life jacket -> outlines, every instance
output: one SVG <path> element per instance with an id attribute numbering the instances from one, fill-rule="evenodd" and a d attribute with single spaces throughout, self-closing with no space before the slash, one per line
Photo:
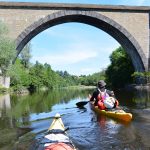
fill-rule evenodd
<path id="1" fill-rule="evenodd" d="M 114 108 L 119 105 L 119 102 L 112 97 L 110 97 L 107 93 L 106 88 L 104 92 L 101 92 L 100 89 L 98 89 L 99 93 L 97 97 L 98 101 L 98 105 L 99 109 L 104 110 L 107 108 L 111 108 L 109 109 Z"/>
<path id="2" fill-rule="evenodd" d="M 97 104 L 98 108 L 101 110 L 105 110 L 106 108 L 103 102 L 99 100 Z"/>
<path id="3" fill-rule="evenodd" d="M 104 92 L 103 92 L 99 89 L 98 88 L 99 93 L 97 97 L 98 101 L 101 100 L 99 101 L 104 102 L 104 101 L 108 96 L 109 98 L 109 96 L 106 91 L 106 88 Z"/>
<path id="4" fill-rule="evenodd" d="M 97 97 L 98 101 L 98 104 L 97 104 L 100 110 L 105 110 L 106 108 L 104 104 L 104 100 L 108 97 L 109 97 L 109 96 L 106 91 L 106 88 L 104 92 L 100 91 L 100 89 L 98 89 L 99 93 Z"/>

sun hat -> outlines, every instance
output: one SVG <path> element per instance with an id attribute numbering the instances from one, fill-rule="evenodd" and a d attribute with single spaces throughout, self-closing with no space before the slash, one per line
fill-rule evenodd
<path id="1" fill-rule="evenodd" d="M 105 84 L 104 80 L 99 80 L 98 83 L 98 87 L 100 87 L 101 88 L 106 86 L 106 82 Z"/>

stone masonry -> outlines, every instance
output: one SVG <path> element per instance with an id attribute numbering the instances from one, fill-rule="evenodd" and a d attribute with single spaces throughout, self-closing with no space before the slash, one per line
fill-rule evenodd
<path id="1" fill-rule="evenodd" d="M 65 4 L 43 3 L 26 3 L 4 2 L 0 2 L 0 20 L 4 22 L 8 26 L 9 30 L 9 34 L 8 36 L 16 40 L 16 49 L 20 52 L 27 42 L 28 42 L 33 38 L 39 33 L 48 28 L 61 23 L 70 22 L 74 21 L 88 24 L 96 27 L 106 32 L 113 37 L 126 49 L 131 58 L 136 71 L 145 71 L 150 70 L 149 59 L 150 59 L 149 34 L 149 17 L 150 7 L 119 6 L 103 5 L 94 5 L 72 4 Z"/>

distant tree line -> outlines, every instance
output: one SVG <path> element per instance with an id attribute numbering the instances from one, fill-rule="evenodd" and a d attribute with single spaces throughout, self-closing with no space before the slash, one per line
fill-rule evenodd
<path id="1" fill-rule="evenodd" d="M 25 57 L 19 57 L 9 71 L 9 75 L 11 78 L 11 86 L 14 90 L 18 90 L 22 89 L 27 88 L 32 91 L 33 90 L 34 91 L 38 90 L 42 88 L 50 89 L 66 87 L 72 86 L 83 85 L 88 86 L 92 85 L 96 85 L 97 81 L 105 78 L 104 76 L 104 72 L 96 73 L 92 75 L 84 76 L 85 75 L 77 76 L 69 74 L 67 71 L 54 71 L 49 64 L 45 63 L 46 64 L 42 64 L 37 61 L 36 62 L 35 64 L 30 64 L 27 60 L 26 64 L 23 58 Z M 21 56 L 23 54 L 19 55 Z M 23 52 L 24 54 L 24 49 Z"/>
<path id="2" fill-rule="evenodd" d="M 84 75 L 81 75 L 79 78 L 79 82 L 81 85 L 92 86 L 96 86 L 98 81 L 101 80 L 105 80 L 105 70 L 103 70 L 97 73 L 95 73 L 91 75 L 86 75 L 88 76 Z"/>
<path id="3" fill-rule="evenodd" d="M 96 85 L 98 80 L 103 79 L 104 81 L 105 77 L 105 71 L 102 71 L 98 73 L 95 73 L 92 75 L 85 76 L 85 75 L 78 76 L 69 74 L 67 71 L 55 71 L 51 68 L 50 64 L 44 63 L 46 64 L 42 64 L 37 61 L 36 62 L 35 64 L 31 64 L 30 62 L 31 54 L 31 45 L 30 43 L 26 45 L 26 46 L 22 51 L 19 56 L 15 62 L 11 67 L 8 72 L 9 77 L 10 75 L 11 80 L 10 84 L 14 91 L 15 90 L 29 89 L 30 91 L 34 91 L 38 90 L 42 88 L 49 89 L 59 88 L 73 86 L 81 85 L 90 86 Z"/>
<path id="4" fill-rule="evenodd" d="M 50 89 L 64 87 L 73 85 L 77 85 L 77 81 L 75 77 L 71 75 L 66 71 L 57 72 L 53 71 L 50 65 L 46 63 L 45 64 L 41 64 L 37 60 L 35 64 L 28 64 L 28 62 L 24 63 L 25 61 L 25 60 L 19 57 L 16 61 L 14 65 L 12 67 L 9 72 L 9 76 L 11 77 L 11 87 L 15 90 L 17 90 L 27 88 L 31 91 L 36 91 L 41 89 L 42 88 Z"/>

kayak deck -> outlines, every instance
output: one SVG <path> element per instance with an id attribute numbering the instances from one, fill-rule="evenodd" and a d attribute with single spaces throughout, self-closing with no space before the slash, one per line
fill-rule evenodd
<path id="1" fill-rule="evenodd" d="M 64 125 L 60 116 L 61 115 L 57 113 L 54 118 L 48 130 L 49 131 L 57 129 L 58 131 L 58 129 L 64 131 L 65 131 L 65 129 Z"/>
<path id="2" fill-rule="evenodd" d="M 96 113 L 105 115 L 112 118 L 118 119 L 123 121 L 130 122 L 132 119 L 132 114 L 130 113 L 128 113 L 122 110 L 113 110 L 111 111 L 107 110 L 109 111 L 105 110 L 101 110 L 97 107 L 99 106 L 95 106 L 91 103 L 90 102 L 91 106 L 91 109 L 95 111 Z"/>
<path id="3" fill-rule="evenodd" d="M 61 115 L 57 113 L 54 118 L 49 128 L 48 129 L 47 133 L 44 137 L 41 143 L 45 144 L 44 145 L 44 150 L 77 150 L 72 142 L 69 138 L 66 132 L 66 130 L 62 120 L 60 116 Z"/>

